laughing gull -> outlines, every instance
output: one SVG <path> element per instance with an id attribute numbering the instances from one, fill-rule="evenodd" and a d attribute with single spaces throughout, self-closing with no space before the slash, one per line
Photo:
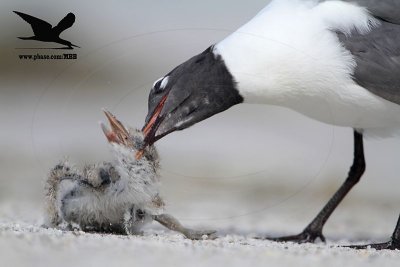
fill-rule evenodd
<path id="1" fill-rule="evenodd" d="M 354 161 L 344 183 L 310 224 L 298 235 L 271 239 L 276 241 L 313 242 L 317 239 L 325 240 L 322 232 L 324 224 L 338 205 L 362 176 L 366 167 L 363 148 L 363 135 L 385 137 L 398 134 L 400 129 L 400 1 L 389 0 L 320 1 L 310 0 L 274 0 L 246 24 L 223 40 L 178 66 L 154 84 L 149 95 L 148 105 L 149 109 L 144 128 L 145 143 L 150 145 L 171 132 L 181 130 L 240 103 L 258 103 L 283 106 L 325 123 L 354 128 Z M 380 244 L 371 244 L 375 249 L 400 249 L 400 218 L 390 241 Z M 354 246 L 361 249 L 367 246 Z"/>
<path id="2" fill-rule="evenodd" d="M 105 162 L 92 165 L 87 165 L 80 171 L 66 161 L 59 163 L 51 170 L 46 183 L 46 225 L 63 229 L 80 229 L 85 231 L 124 234 L 137 234 L 147 224 L 154 220 L 171 230 L 179 232 L 191 239 L 215 239 L 215 231 L 201 230 L 194 230 L 185 227 L 171 215 L 163 213 L 164 207 L 164 202 L 159 194 L 159 159 L 157 151 L 153 145 L 145 149 L 143 156 L 140 160 L 135 159 L 135 154 L 143 141 L 143 134 L 138 129 L 128 129 L 108 111 L 104 111 L 110 123 L 111 129 L 101 123 L 103 130 L 110 144 L 114 157 L 114 162 Z"/>

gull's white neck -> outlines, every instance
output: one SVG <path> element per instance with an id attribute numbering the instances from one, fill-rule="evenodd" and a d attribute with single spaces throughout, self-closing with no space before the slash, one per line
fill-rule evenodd
<path id="1" fill-rule="evenodd" d="M 389 112 L 395 113 L 395 117 L 399 119 L 400 110 L 398 106 L 380 98 L 354 83 L 352 76 L 356 65 L 350 52 L 342 46 L 335 32 L 339 31 L 348 34 L 355 30 L 364 34 L 380 24 L 365 9 L 353 4 L 340 1 L 329 1 L 321 3 L 317 1 L 297 0 L 274 0 L 253 19 L 214 47 L 214 53 L 220 55 L 236 81 L 239 92 L 247 103 L 259 103 L 285 106 L 318 120 L 332 124 L 357 128 L 370 128 L 383 127 L 381 117 Z M 370 119 L 363 118 L 366 112 L 370 112 Z"/>
<path id="2" fill-rule="evenodd" d="M 354 64 L 352 57 L 340 44 L 333 30 L 349 32 L 353 29 L 367 31 L 371 25 L 372 19 L 364 9 L 341 1 L 332 1 L 319 4 L 315 1 L 283 0 L 275 0 L 249 22 L 215 46 L 215 53 L 220 54 L 238 83 L 239 90 L 246 102 L 255 103 L 284 104 L 291 99 L 295 99 L 300 95 L 311 95 L 320 94 L 327 84 L 334 84 L 340 87 L 350 82 Z"/>

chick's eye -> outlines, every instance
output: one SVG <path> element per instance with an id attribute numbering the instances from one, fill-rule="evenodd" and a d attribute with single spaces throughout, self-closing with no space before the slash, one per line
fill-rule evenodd
<path id="1" fill-rule="evenodd" d="M 144 219 L 145 217 L 145 212 L 139 209 L 137 210 L 136 211 L 136 217 L 140 220 Z"/>

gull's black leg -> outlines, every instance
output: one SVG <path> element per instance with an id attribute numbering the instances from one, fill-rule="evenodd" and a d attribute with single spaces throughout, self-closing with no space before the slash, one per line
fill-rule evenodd
<path id="1" fill-rule="evenodd" d="M 364 245 L 360 245 L 348 246 L 351 248 L 360 249 L 373 248 L 379 250 L 385 249 L 396 250 L 400 250 L 400 215 L 397 224 L 393 233 L 390 241 L 383 243 L 372 244 Z"/>
<path id="2" fill-rule="evenodd" d="M 365 162 L 363 144 L 363 137 L 361 133 L 354 131 L 354 159 L 347 178 L 343 184 L 314 219 L 303 231 L 303 232 L 297 235 L 288 236 L 276 238 L 267 238 L 267 239 L 279 242 L 294 242 L 299 243 L 314 242 L 318 237 L 323 241 L 325 241 L 322 231 L 324 225 L 332 213 L 339 204 L 356 183 L 358 183 L 365 170 L 366 165 Z"/>

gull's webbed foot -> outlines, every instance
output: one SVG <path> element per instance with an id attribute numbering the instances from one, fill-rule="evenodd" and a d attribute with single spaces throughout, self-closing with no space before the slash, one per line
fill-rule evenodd
<path id="1" fill-rule="evenodd" d="M 355 245 L 345 246 L 347 247 L 355 249 L 366 249 L 370 248 L 378 250 L 400 250 L 400 240 L 397 240 L 392 238 L 390 241 L 384 243 L 380 243 L 363 245 Z"/>
<path id="2" fill-rule="evenodd" d="M 297 235 L 293 235 L 281 237 L 272 238 L 270 237 L 262 238 L 264 239 L 273 241 L 278 242 L 287 242 L 300 243 L 298 244 L 305 243 L 313 243 L 318 239 L 319 239 L 323 242 L 325 242 L 325 238 L 322 233 L 322 231 L 312 231 L 306 228 L 303 232 Z"/>

